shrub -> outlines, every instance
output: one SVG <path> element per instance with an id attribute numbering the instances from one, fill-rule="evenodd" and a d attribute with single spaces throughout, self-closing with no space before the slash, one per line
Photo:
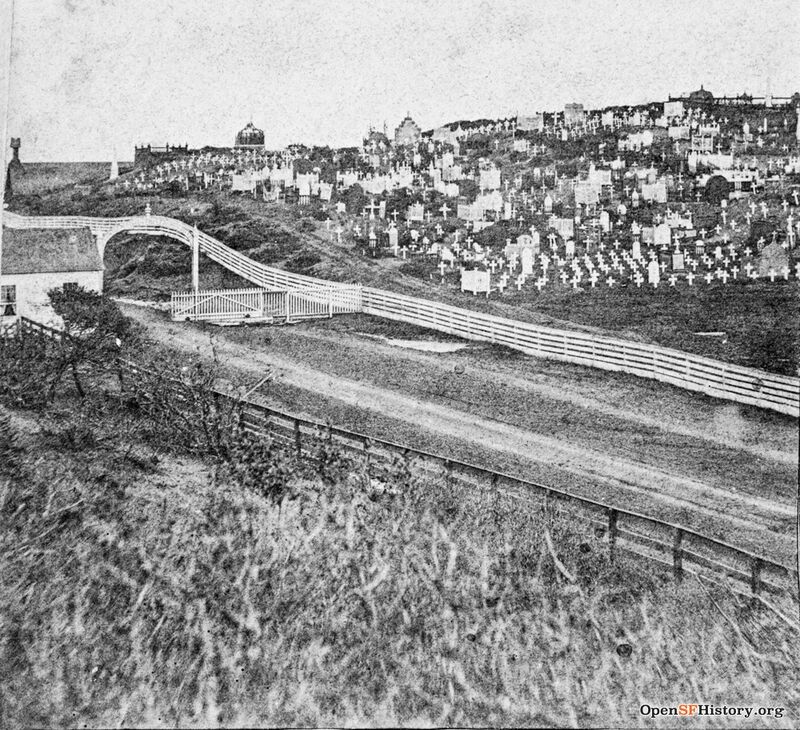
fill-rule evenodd
<path id="1" fill-rule="evenodd" d="M 226 470 L 236 484 L 273 502 L 280 502 L 284 495 L 290 478 L 297 470 L 292 457 L 286 447 L 282 446 L 270 437 L 262 438 L 240 429 L 230 443 L 226 455 Z"/>
<path id="2" fill-rule="evenodd" d="M 304 233 L 313 232 L 316 230 L 316 225 L 311 218 L 301 218 L 298 222 L 296 226 L 297 230 Z"/>
<path id="3" fill-rule="evenodd" d="M 51 396 L 65 373 L 70 372 L 76 389 L 82 398 L 85 393 L 81 371 L 87 369 L 96 375 L 111 368 L 116 369 L 117 359 L 120 355 L 122 345 L 135 339 L 138 333 L 130 320 L 122 314 L 117 304 L 108 297 L 81 287 L 69 288 L 55 288 L 48 292 L 54 311 L 61 317 L 63 324 L 60 337 L 53 343 L 53 375 L 50 385 Z"/>
<path id="4" fill-rule="evenodd" d="M 409 260 L 402 264 L 399 268 L 400 273 L 404 275 L 422 279 L 428 279 L 435 268 L 433 264 L 425 260 L 424 256 Z"/>
<path id="5" fill-rule="evenodd" d="M 308 249 L 304 249 L 293 257 L 286 261 L 284 268 L 291 272 L 305 274 L 309 273 L 313 267 L 322 262 L 322 258 L 316 253 Z"/>
<path id="6" fill-rule="evenodd" d="M 0 339 L 0 368 L 4 376 L 0 379 L 0 398 L 7 403 L 17 407 L 30 408 L 41 408 L 48 398 L 49 387 L 54 371 L 54 363 L 51 357 L 51 351 L 54 344 L 48 338 L 22 331 L 16 338 Z"/>

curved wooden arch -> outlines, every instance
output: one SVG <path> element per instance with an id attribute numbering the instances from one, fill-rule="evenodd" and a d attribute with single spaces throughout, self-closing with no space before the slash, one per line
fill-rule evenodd
<path id="1" fill-rule="evenodd" d="M 193 228 L 188 225 L 176 220 L 158 216 L 138 216 L 125 219 L 117 219 L 113 221 L 114 225 L 109 228 L 106 224 L 94 225 L 89 226 L 96 238 L 98 249 L 101 259 L 104 258 L 106 246 L 112 238 L 120 234 L 137 235 L 162 236 L 174 239 L 190 247 L 193 245 Z"/>

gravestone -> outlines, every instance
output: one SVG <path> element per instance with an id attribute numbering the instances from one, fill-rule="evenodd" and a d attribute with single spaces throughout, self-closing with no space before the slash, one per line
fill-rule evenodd
<path id="1" fill-rule="evenodd" d="M 520 257 L 522 274 L 527 276 L 533 274 L 533 252 L 531 246 L 522 248 Z"/>
<path id="2" fill-rule="evenodd" d="M 490 288 L 490 272 L 477 270 L 462 270 L 461 281 L 461 292 L 469 291 L 476 295 L 478 292 L 489 294 Z"/>
<path id="3" fill-rule="evenodd" d="M 540 235 L 538 231 L 532 230 L 531 234 L 531 238 L 534 255 L 535 254 L 539 255 L 541 246 L 540 241 Z"/>
<path id="4" fill-rule="evenodd" d="M 671 266 L 673 271 L 680 272 L 685 270 L 685 258 L 683 252 L 676 246 L 675 250 L 672 253 L 672 257 Z"/>
<path id="5" fill-rule="evenodd" d="M 424 220 L 424 206 L 421 204 L 413 204 L 408 208 L 407 215 L 407 220 L 410 221 L 420 221 L 420 222 Z"/>
<path id="6" fill-rule="evenodd" d="M 660 269 L 658 260 L 653 259 L 647 264 L 648 283 L 656 287 L 660 282 Z"/>
<path id="7" fill-rule="evenodd" d="M 667 223 L 661 223 L 654 228 L 654 244 L 658 247 L 669 247 L 671 243 L 671 229 Z"/>
<path id="8" fill-rule="evenodd" d="M 388 236 L 389 246 L 393 251 L 396 257 L 399 243 L 399 236 L 397 228 L 392 227 L 387 230 Z"/>

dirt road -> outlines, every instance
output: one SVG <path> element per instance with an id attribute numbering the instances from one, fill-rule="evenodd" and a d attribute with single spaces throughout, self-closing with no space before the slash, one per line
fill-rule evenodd
<path id="1" fill-rule="evenodd" d="M 718 463 L 711 478 L 700 478 L 692 446 L 687 445 L 679 455 L 687 455 L 685 468 L 680 468 L 681 458 L 671 458 L 666 469 L 649 450 L 607 449 L 601 426 L 595 435 L 570 438 L 570 431 L 578 431 L 567 422 L 558 432 L 543 433 L 479 413 L 468 413 L 456 405 L 382 386 L 352 369 L 354 377 L 324 370 L 320 363 L 282 352 L 284 339 L 288 349 L 301 337 L 316 343 L 322 353 L 344 343 L 360 355 L 360 367 L 369 367 L 370 358 L 393 354 L 401 368 L 407 361 L 425 365 L 441 355 L 403 351 L 363 337 L 355 341 L 340 333 L 288 329 L 271 331 L 272 346 L 259 349 L 236 342 L 233 333 L 222 332 L 214 337 L 217 354 L 227 368 L 259 378 L 271 368 L 276 384 L 314 393 L 321 398 L 388 417 L 421 431 L 498 453 L 525 463 L 522 476 L 569 488 L 576 492 L 607 502 L 627 494 L 642 512 L 641 504 L 654 506 L 649 515 L 673 517 L 690 514 L 695 529 L 710 527 L 704 532 L 761 548 L 765 554 L 785 558 L 793 552 L 792 526 L 795 509 L 790 497 L 791 475 L 796 474 L 797 454 L 791 450 L 791 428 L 776 427 L 777 438 L 755 442 L 747 429 L 709 428 L 708 422 L 696 425 L 684 423 L 667 408 L 649 413 L 640 408 L 623 409 L 607 402 L 608 393 L 594 393 L 590 377 L 567 390 L 543 377 L 538 379 L 505 373 L 500 376 L 515 392 L 534 395 L 539 400 L 577 404 L 591 414 L 625 420 L 631 429 L 658 428 L 663 438 L 709 442 L 744 454 L 770 473 L 770 480 L 780 482 L 784 474 L 790 483 L 763 494 L 740 488 L 736 472 Z M 167 322 L 161 315 L 126 305 L 125 312 L 145 324 L 155 338 L 181 351 L 210 355 L 210 341 L 192 326 Z M 725 424 L 725 404 L 703 415 L 705 420 Z"/>

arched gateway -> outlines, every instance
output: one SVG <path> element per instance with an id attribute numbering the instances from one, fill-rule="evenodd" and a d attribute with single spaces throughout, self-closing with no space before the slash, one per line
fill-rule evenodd
<path id="1" fill-rule="evenodd" d="M 303 300 L 317 304 L 324 301 L 328 314 L 357 312 L 362 310 L 361 289 L 359 285 L 329 283 L 263 265 L 236 251 L 191 225 L 170 217 L 151 215 L 134 216 L 121 218 L 100 218 L 80 216 L 54 216 L 28 217 L 3 210 L 2 225 L 16 229 L 89 229 L 95 237 L 101 259 L 110 240 L 118 234 L 160 236 L 172 238 L 192 248 L 194 255 L 193 287 L 197 290 L 197 262 L 201 253 L 233 273 L 263 289 L 291 291 Z"/>

